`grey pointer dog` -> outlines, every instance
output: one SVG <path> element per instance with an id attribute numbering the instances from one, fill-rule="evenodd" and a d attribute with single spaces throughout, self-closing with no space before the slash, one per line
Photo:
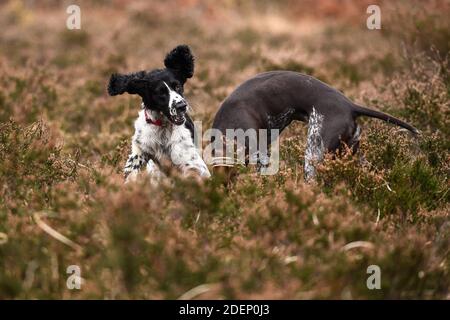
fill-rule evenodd
<path id="1" fill-rule="evenodd" d="M 305 155 L 305 180 L 315 177 L 315 172 L 311 162 L 322 160 L 324 152 L 335 152 L 341 150 L 344 143 L 351 148 L 354 153 L 358 150 L 361 131 L 356 119 L 360 116 L 366 116 L 380 119 L 407 129 L 415 134 L 420 133 L 417 129 L 406 123 L 390 115 L 355 104 L 339 91 L 311 76 L 291 71 L 271 71 L 256 75 L 238 86 L 223 102 L 215 117 L 212 128 L 219 130 L 224 136 L 227 129 L 279 129 L 279 133 L 294 120 L 309 122 L 307 148 Z M 269 130 L 268 141 L 272 141 Z"/>

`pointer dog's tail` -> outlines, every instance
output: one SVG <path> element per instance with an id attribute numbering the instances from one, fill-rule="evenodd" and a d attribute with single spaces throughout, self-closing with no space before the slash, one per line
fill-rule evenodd
<path id="1" fill-rule="evenodd" d="M 406 129 L 412 132 L 413 134 L 418 135 L 420 134 L 420 131 L 407 123 L 403 121 L 385 113 L 364 107 L 354 104 L 353 106 L 353 110 L 352 110 L 355 117 L 362 116 L 366 116 L 383 120 L 389 123 L 391 123 L 397 125 Z"/>

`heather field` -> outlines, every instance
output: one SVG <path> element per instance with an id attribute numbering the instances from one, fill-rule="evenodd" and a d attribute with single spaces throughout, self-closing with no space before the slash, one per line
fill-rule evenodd
<path id="1" fill-rule="evenodd" d="M 0 299 L 450 299 L 450 152 L 450 1 L 368 1 L 284 0 L 280 1 L 196 0 L 151 1 L 107 0 L 89 1 L 0 1 Z M 177 44 L 189 44 L 196 57 L 195 75 L 185 85 L 185 95 L 193 107 L 192 118 L 203 121 L 203 129 L 208 129 L 221 102 L 238 84 L 259 72 L 282 69 L 307 73 L 343 91 L 353 101 L 391 114 L 409 122 L 423 132 L 418 138 L 376 119 L 360 118 L 363 129 L 361 152 L 370 164 L 361 165 L 359 156 L 345 155 L 333 160 L 329 156 L 319 168 L 317 183 L 307 184 L 302 179 L 307 126 L 295 121 L 280 137 L 280 170 L 275 176 L 259 176 L 252 167 L 242 169 L 235 182 L 225 189 L 219 176 L 204 182 L 173 176 L 171 182 L 155 187 L 143 176 L 135 183 L 124 185 L 122 169 L 129 152 L 134 121 L 141 106 L 137 95 L 107 96 L 106 87 L 110 74 L 162 67 L 164 55 Z M 66 7 L 75 2 L 81 7 L 81 30 L 66 29 Z M 382 30 L 367 30 L 367 5 L 380 5 Z M 378 265 L 381 272 L 381 289 L 369 290 L 366 283 L 369 265 Z M 81 289 L 68 289 L 68 266 L 78 266 L 82 276 Z"/>

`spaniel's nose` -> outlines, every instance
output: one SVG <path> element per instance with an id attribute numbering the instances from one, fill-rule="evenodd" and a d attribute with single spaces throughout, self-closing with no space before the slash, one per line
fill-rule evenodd
<path id="1" fill-rule="evenodd" d="M 186 112 L 187 108 L 187 103 L 185 101 L 181 101 L 177 103 L 176 103 L 175 107 L 178 112 Z"/>

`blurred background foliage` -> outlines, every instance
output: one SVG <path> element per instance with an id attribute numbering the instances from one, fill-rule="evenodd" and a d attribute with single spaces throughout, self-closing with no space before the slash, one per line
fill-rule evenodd
<path id="1" fill-rule="evenodd" d="M 195 0 L 151 1 L 108 0 L 76 1 L 81 8 L 82 30 L 66 30 L 67 8 L 74 1 L 38 0 L 13 0 L 0 2 L 0 298 L 157 298 L 281 298 L 298 299 L 323 298 L 432 298 L 449 299 L 449 261 L 449 164 L 450 38 L 449 1 L 383 1 L 283 0 L 279 1 Z M 361 165 L 357 155 L 326 160 L 320 168 L 318 184 L 304 185 L 302 172 L 306 129 L 305 124 L 293 123 L 281 137 L 281 170 L 276 176 L 260 177 L 249 167 L 227 191 L 216 178 L 201 184 L 176 178 L 173 184 L 154 188 L 144 178 L 134 185 L 124 186 L 121 170 L 130 147 L 129 143 L 140 102 L 136 96 L 108 97 L 105 88 L 110 74 L 162 67 L 163 55 L 180 42 L 189 44 L 197 57 L 196 74 L 187 84 L 185 93 L 194 108 L 193 117 L 208 128 L 222 100 L 242 81 L 261 71 L 287 69 L 310 74 L 336 87 L 356 102 L 392 113 L 419 128 L 423 135 L 417 140 L 397 128 L 374 120 L 361 119 L 364 127 L 361 153 L 371 164 Z M 80 265 L 83 279 L 82 290 L 66 289 L 66 267 L 73 264 Z M 367 5 L 379 4 L 382 16 L 382 30 L 366 29 Z M 366 268 L 375 263 L 382 269 L 382 290 L 368 290 Z M 43 231 L 41 221 L 77 244 L 81 249 L 75 250 Z M 347 250 L 346 244 L 362 240 L 370 245 Z M 200 284 L 204 290 L 198 295 L 191 295 Z"/>

